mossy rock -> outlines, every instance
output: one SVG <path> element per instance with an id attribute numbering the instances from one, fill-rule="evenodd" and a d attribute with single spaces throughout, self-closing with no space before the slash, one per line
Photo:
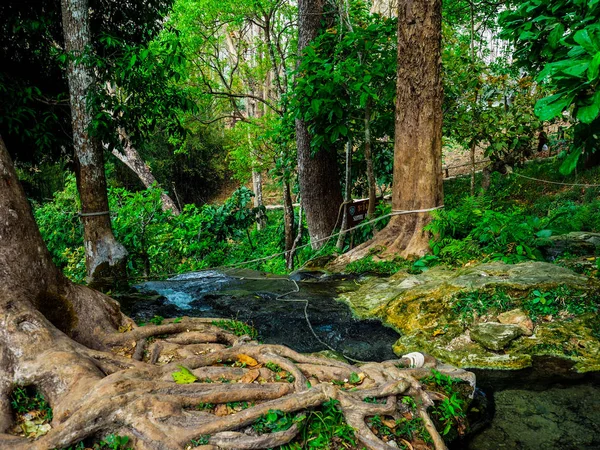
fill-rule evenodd
<path id="1" fill-rule="evenodd" d="M 538 318 L 533 336 L 522 336 L 510 341 L 504 349 L 495 351 L 487 349 L 471 339 L 470 329 L 479 323 L 496 321 L 501 309 L 492 309 L 468 318 L 462 317 L 456 310 L 457 294 L 472 292 L 493 293 L 500 288 L 513 302 L 512 307 L 519 307 L 533 290 L 548 291 L 563 286 L 578 292 L 597 292 L 599 287 L 597 282 L 563 267 L 543 262 L 527 262 L 514 265 L 493 262 L 455 270 L 437 266 L 419 275 L 400 273 L 386 279 L 371 279 L 354 292 L 341 294 L 341 300 L 347 303 L 360 318 L 377 318 L 400 333 L 401 337 L 394 346 L 394 352 L 399 355 L 415 351 L 424 351 L 444 361 L 462 368 L 522 369 L 531 365 L 532 356 L 550 355 L 569 359 L 575 363 L 575 371 L 600 370 L 600 344 L 595 336 L 600 328 L 600 324 L 595 324 L 597 314 L 593 312 L 577 315 L 570 315 L 546 321 Z"/>

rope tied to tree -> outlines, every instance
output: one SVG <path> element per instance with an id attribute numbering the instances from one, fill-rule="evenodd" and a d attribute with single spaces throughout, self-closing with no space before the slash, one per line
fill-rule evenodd
<path id="1" fill-rule="evenodd" d="M 99 212 L 95 212 L 89 213 L 78 212 L 77 215 L 80 217 L 93 217 L 106 215 L 110 215 L 110 211 L 103 211 Z"/>
<path id="2" fill-rule="evenodd" d="M 565 186 L 578 187 L 600 187 L 600 184 L 592 184 L 574 183 L 554 182 L 556 181 L 545 180 L 527 176 L 514 172 L 513 171 L 513 175 L 515 175 L 519 177 L 531 180 L 545 183 Z"/>

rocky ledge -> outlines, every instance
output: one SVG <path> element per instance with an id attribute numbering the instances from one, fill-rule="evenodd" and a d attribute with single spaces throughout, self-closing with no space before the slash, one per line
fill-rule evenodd
<path id="1" fill-rule="evenodd" d="M 393 349 L 399 355 L 415 351 L 424 351 L 444 361 L 462 368 L 519 369 L 531 366 L 533 358 L 537 356 L 554 356 L 572 361 L 577 372 L 600 371 L 600 287 L 597 281 L 557 265 L 543 262 L 529 262 L 513 265 L 495 262 L 454 270 L 436 267 L 419 275 L 399 273 L 388 279 L 369 278 L 357 291 L 344 293 L 340 296 L 360 318 L 377 318 L 401 334 Z"/>

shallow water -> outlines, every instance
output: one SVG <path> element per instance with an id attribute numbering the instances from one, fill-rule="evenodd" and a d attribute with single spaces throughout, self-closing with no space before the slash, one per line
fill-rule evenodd
<path id="1" fill-rule="evenodd" d="M 345 356 L 359 360 L 379 361 L 396 358 L 390 347 L 398 338 L 399 334 L 375 320 L 356 320 L 347 305 L 333 300 L 339 292 L 358 288 L 354 279 L 335 277 L 324 278 L 318 273 L 297 274 L 294 278 L 271 276 L 248 270 L 239 270 L 234 272 L 203 271 L 181 275 L 169 280 L 143 283 L 135 288 L 146 297 L 142 299 L 121 298 L 123 310 L 137 321 L 147 321 L 155 315 L 166 317 L 176 317 L 184 315 L 195 317 L 233 318 L 253 324 L 258 331 L 262 342 L 284 344 L 298 351 L 307 353 L 328 350 L 328 346 Z"/>
<path id="2" fill-rule="evenodd" d="M 399 336 L 396 332 L 373 320 L 356 320 L 347 306 L 334 300 L 340 292 L 357 289 L 357 279 L 338 277 L 324 277 L 318 273 L 297 274 L 293 278 L 274 276 L 247 270 L 239 270 L 234 272 L 205 271 L 181 275 L 166 281 L 147 282 L 136 287 L 141 294 L 120 298 L 123 310 L 136 320 L 147 321 L 156 314 L 167 318 L 182 316 L 233 318 L 251 323 L 257 328 L 262 342 L 284 344 L 300 352 L 314 352 L 327 349 L 323 342 L 346 356 L 360 360 L 379 361 L 396 358 L 390 348 Z M 581 376 L 573 373 L 568 364 L 557 360 L 537 359 L 533 368 L 517 371 L 487 371 L 475 370 L 478 385 L 487 395 L 487 410 L 467 440 L 454 443 L 452 449 L 485 450 L 505 449 L 526 450 L 563 450 L 600 449 L 600 374 Z"/>

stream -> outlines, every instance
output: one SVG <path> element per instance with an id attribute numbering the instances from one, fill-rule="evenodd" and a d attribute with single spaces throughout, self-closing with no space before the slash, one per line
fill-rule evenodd
<path id="1" fill-rule="evenodd" d="M 186 273 L 164 281 L 151 281 L 136 286 L 136 292 L 118 297 L 124 312 L 139 322 L 147 321 L 156 315 L 168 318 L 183 316 L 235 319 L 250 323 L 257 329 L 262 342 L 286 345 L 300 352 L 309 353 L 332 349 L 350 359 L 362 361 L 380 361 L 397 358 L 390 348 L 400 335 L 376 320 L 356 320 L 347 305 L 335 300 L 338 294 L 359 288 L 360 277 L 327 276 L 319 272 L 301 272 L 288 277 L 272 275 L 249 270 L 211 271 Z M 478 386 L 487 396 L 479 407 L 487 410 L 476 415 L 486 418 L 474 424 L 473 431 L 465 440 L 452 445 L 452 449 L 486 450 L 505 449 L 528 450 L 559 450 L 600 449 L 600 373 L 577 375 L 563 361 L 540 359 L 535 361 L 533 368 L 517 371 L 475 370 Z"/>

